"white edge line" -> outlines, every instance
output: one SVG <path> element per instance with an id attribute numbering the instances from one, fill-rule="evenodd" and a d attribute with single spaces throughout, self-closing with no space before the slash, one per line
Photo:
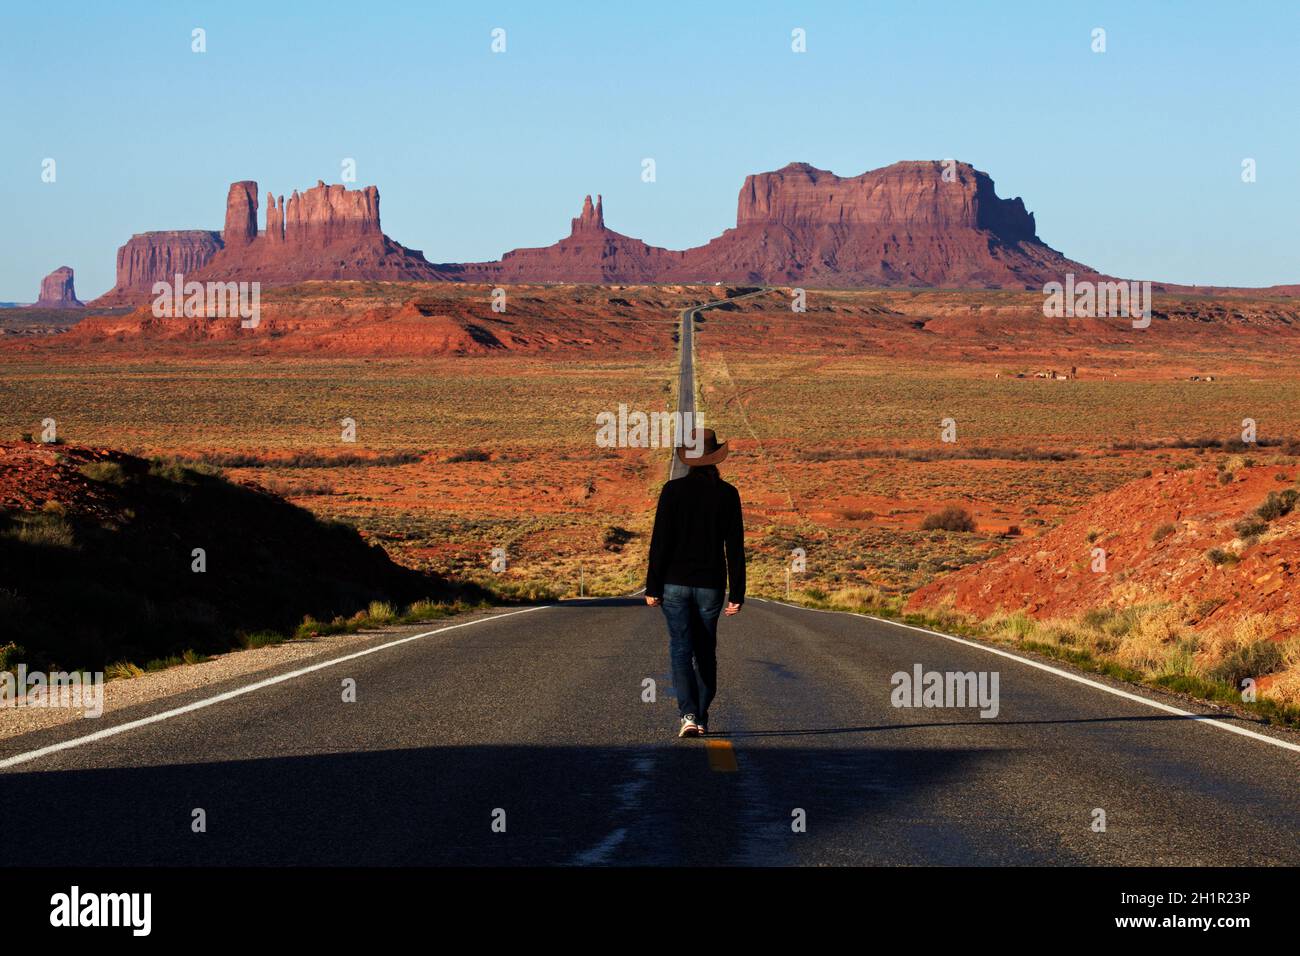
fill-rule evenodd
<path id="1" fill-rule="evenodd" d="M 419 639 L 460 628 L 556 606 L 550 603 L 489 616 L 408 636 L 271 677 L 172 709 L 117 725 L 86 735 L 63 741 L 0 760 L 0 769 L 4 769 L 61 751 L 76 747 L 211 706 L 240 696 L 320 670 Z"/>
<path id="2" fill-rule="evenodd" d="M 1010 659 L 1110 694 L 1176 715 L 1193 718 L 1204 725 L 1255 739 L 1291 751 L 1300 752 L 1300 745 L 1241 727 L 1213 719 L 1213 715 L 1197 714 L 1075 674 L 1053 666 L 975 641 L 921 627 L 863 613 L 806 607 L 777 600 L 755 597 L 754 600 L 812 612 L 837 614 L 858 617 L 924 633 Z"/>

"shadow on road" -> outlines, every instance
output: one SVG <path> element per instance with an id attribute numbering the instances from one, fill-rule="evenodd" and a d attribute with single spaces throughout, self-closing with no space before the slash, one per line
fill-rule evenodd
<path id="1" fill-rule="evenodd" d="M 805 808 L 824 832 L 891 828 L 891 819 L 913 820 L 934 795 L 957 785 L 973 761 L 991 759 L 989 749 L 769 748 L 734 774 L 714 772 L 699 741 L 672 741 L 656 747 L 498 746 L 422 748 L 141 767 L 0 774 L 0 818 L 5 821 L 5 859 L 26 866 L 187 865 L 399 865 L 708 864 L 788 862 L 792 848 L 791 807 Z M 191 831 L 196 808 L 206 815 L 206 832 Z M 505 812 L 506 833 L 492 832 L 493 813 Z M 937 846 L 958 846 L 950 837 Z M 945 828 L 932 826 L 938 841 Z"/>

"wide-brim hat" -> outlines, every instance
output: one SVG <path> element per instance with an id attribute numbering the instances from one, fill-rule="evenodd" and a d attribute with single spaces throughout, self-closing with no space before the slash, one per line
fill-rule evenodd
<path id="1" fill-rule="evenodd" d="M 692 434 L 689 449 L 685 444 L 677 446 L 676 451 L 678 459 L 685 464 L 692 467 L 715 465 L 725 459 L 729 452 L 728 443 L 719 443 L 713 429 L 696 429 Z"/>

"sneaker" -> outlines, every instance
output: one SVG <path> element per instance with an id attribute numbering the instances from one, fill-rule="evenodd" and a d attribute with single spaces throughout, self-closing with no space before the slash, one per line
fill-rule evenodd
<path id="1" fill-rule="evenodd" d="M 681 725 L 678 736 L 681 737 L 692 737 L 700 735 L 700 727 L 695 721 L 694 714 L 689 714 L 681 718 Z"/>
<path id="2" fill-rule="evenodd" d="M 707 736 L 707 724 L 703 721 L 697 722 L 698 732 L 698 736 Z"/>

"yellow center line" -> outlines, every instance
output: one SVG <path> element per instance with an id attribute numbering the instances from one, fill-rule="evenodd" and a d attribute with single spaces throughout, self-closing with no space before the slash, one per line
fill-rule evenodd
<path id="1" fill-rule="evenodd" d="M 730 742 L 722 740 L 706 739 L 706 752 L 710 768 L 717 772 L 738 772 L 738 767 L 734 750 Z"/>

